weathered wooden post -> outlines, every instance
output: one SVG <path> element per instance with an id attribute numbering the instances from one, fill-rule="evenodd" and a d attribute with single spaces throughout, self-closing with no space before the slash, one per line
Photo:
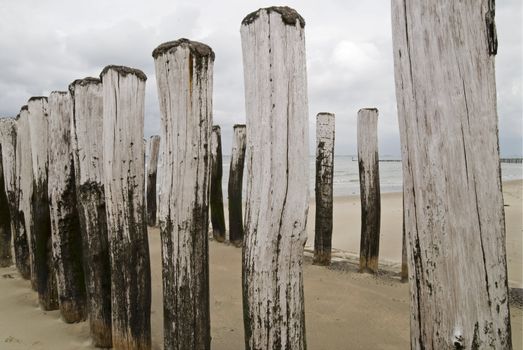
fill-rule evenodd
<path id="1" fill-rule="evenodd" d="M 50 205 L 53 249 L 54 262 L 55 266 L 60 310 L 62 317 L 66 323 L 85 321 L 87 315 L 86 294 L 83 260 L 82 241 L 76 202 L 75 177 L 74 165 L 71 141 L 72 103 L 71 95 L 67 92 L 61 91 L 53 91 L 49 97 L 49 138 L 48 159 L 49 163 L 48 178 L 48 188 Z"/>
<path id="2" fill-rule="evenodd" d="M 221 130 L 219 125 L 214 125 L 212 128 L 211 141 L 211 169 L 210 192 L 210 200 L 211 220 L 213 231 L 213 237 L 219 242 L 225 241 L 226 229 L 223 203 L 222 182 L 223 169 L 221 139 Z"/>
<path id="3" fill-rule="evenodd" d="M 229 241 L 238 247 L 242 246 L 244 234 L 242 203 L 243 177 L 246 146 L 246 125 L 235 124 L 233 128 L 233 141 L 229 173 L 228 188 L 228 201 L 229 223 Z"/>
<path id="4" fill-rule="evenodd" d="M 160 135 L 154 135 L 149 138 L 147 147 L 149 156 L 148 160 L 147 175 L 147 184 L 146 188 L 147 192 L 146 198 L 147 216 L 147 221 L 149 226 L 157 226 L 157 193 L 156 189 L 157 181 L 157 173 L 159 152 L 160 140 Z"/>
<path id="5" fill-rule="evenodd" d="M 32 210 L 31 201 L 33 189 L 33 181 L 32 158 L 31 145 L 29 127 L 29 115 L 27 106 L 23 106 L 17 118 L 16 161 L 16 179 L 18 186 L 18 195 L 17 199 L 18 203 L 19 226 L 16 232 L 14 242 L 17 264 L 22 276 L 26 279 L 31 279 L 31 286 L 36 292 L 37 288 L 36 274 L 34 267 L 34 235 L 31 234 L 32 224 Z"/>
<path id="6" fill-rule="evenodd" d="M 40 305 L 45 310 L 53 310 L 58 309 L 57 285 L 54 265 L 53 260 L 50 211 L 48 193 L 48 149 L 49 145 L 48 128 L 48 104 L 47 97 L 33 97 L 28 100 L 29 120 L 29 128 L 31 145 L 33 172 L 32 213 L 32 222 L 31 235 L 34 236 L 35 250 L 34 255 L 35 259 L 34 264 Z"/>
<path id="7" fill-rule="evenodd" d="M 401 270 L 400 274 L 401 282 L 408 282 L 408 259 L 407 250 L 408 252 L 407 243 L 405 229 L 405 210 L 404 197 L 403 195 L 402 206 L 402 222 L 403 220 L 402 229 L 402 251 Z"/>
<path id="8" fill-rule="evenodd" d="M 12 248 L 11 244 L 12 230 L 12 224 L 9 207 L 9 202 L 6 187 L 6 183 L 8 179 L 4 180 L 4 168 L 10 168 L 12 165 L 7 163 L 7 158 L 4 164 L 2 153 L 2 139 L 0 139 L 0 267 L 9 267 L 12 263 L 12 253 L 11 255 Z"/>
<path id="9" fill-rule="evenodd" d="M 112 347 L 111 314 L 111 275 L 110 258 L 107 226 L 103 171 L 103 91 L 101 80 L 96 78 L 87 78 L 76 80 L 68 86 L 72 97 L 72 112 L 71 134 L 75 169 L 77 201 L 83 245 L 83 255 L 90 329 L 93 344 L 98 347 L 107 348 Z"/>
<path id="10" fill-rule="evenodd" d="M 287 7 L 269 7 L 249 14 L 242 22 L 241 31 L 244 71 L 247 126 L 248 131 L 246 157 L 247 179 L 245 229 L 243 257 L 243 296 L 246 349 L 306 349 L 303 290 L 303 248 L 307 238 L 306 225 L 308 206 L 308 177 L 309 169 L 308 152 L 308 114 L 304 19 L 295 11 Z"/>
<path id="11" fill-rule="evenodd" d="M 112 294 L 112 335 L 113 347 L 117 349 L 151 349 L 150 311 L 151 297 L 150 263 L 145 206 L 145 163 L 143 138 L 145 85 L 146 77 L 142 71 L 122 66 L 106 66 L 100 74 L 103 88 L 103 163 L 108 234 L 110 246 Z"/>
<path id="12" fill-rule="evenodd" d="M 333 216 L 333 181 L 334 159 L 335 131 L 335 115 L 331 113 L 319 113 L 317 116 L 316 129 L 316 143 L 317 143 L 316 156 L 315 202 L 316 202 L 315 224 L 314 253 L 313 263 L 319 265 L 330 265 L 331 259 L 332 238 Z"/>
<path id="13" fill-rule="evenodd" d="M 162 114 L 161 133 L 164 150 L 162 188 L 159 219 L 161 232 L 163 256 L 164 318 L 164 349 L 210 349 L 209 281 L 208 260 L 208 240 L 209 184 L 211 161 L 210 148 L 212 120 L 212 91 L 214 52 L 207 45 L 185 39 L 160 44 L 153 52 L 155 63 L 161 114 Z"/>
<path id="14" fill-rule="evenodd" d="M 360 252 L 360 272 L 376 273 L 378 269 L 380 231 L 380 217 L 381 213 L 380 194 L 379 171 L 378 141 L 377 134 L 378 110 L 374 108 L 366 108 L 358 110 L 357 131 L 358 156 L 360 187 L 361 209 L 361 229 Z"/>
<path id="15" fill-rule="evenodd" d="M 405 203 L 406 232 L 408 239 L 411 306 L 411 349 L 511 349 L 511 332 L 508 297 L 504 214 L 500 168 L 496 102 L 495 57 L 497 45 L 494 17 L 494 1 L 457 1 L 447 0 L 428 2 L 392 0 L 392 23 L 397 105 L 402 150 Z"/>

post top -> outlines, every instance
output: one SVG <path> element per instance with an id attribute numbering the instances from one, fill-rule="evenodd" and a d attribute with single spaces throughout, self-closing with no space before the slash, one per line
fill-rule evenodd
<path id="1" fill-rule="evenodd" d="M 323 115 L 327 115 L 333 117 L 335 117 L 335 114 L 330 112 L 320 112 L 316 115 L 318 116 Z"/>
<path id="2" fill-rule="evenodd" d="M 160 138 L 160 135 L 152 135 L 148 138 L 151 139 L 156 139 Z"/>
<path id="3" fill-rule="evenodd" d="M 175 51 L 178 46 L 185 47 L 189 48 L 192 54 L 199 57 L 205 57 L 209 56 L 213 62 L 214 61 L 215 55 L 211 47 L 207 45 L 200 42 L 194 41 L 184 38 L 180 38 L 180 39 L 173 41 L 166 42 L 161 44 L 153 50 L 152 55 L 155 59 L 159 56 L 171 51 L 171 50 Z"/>
<path id="4" fill-rule="evenodd" d="M 234 124 L 233 129 L 240 128 L 244 128 L 247 126 L 244 124 Z"/>
<path id="5" fill-rule="evenodd" d="M 289 7 L 285 6 L 272 6 L 274 7 L 261 8 L 247 15 L 242 21 L 242 25 L 249 25 L 255 21 L 258 18 L 261 11 L 265 11 L 269 14 L 272 12 L 276 12 L 280 14 L 283 22 L 287 25 L 295 26 L 297 21 L 299 21 L 301 28 L 305 28 L 305 21 L 303 17 L 295 10 Z"/>
<path id="6" fill-rule="evenodd" d="M 378 112 L 378 109 L 376 108 L 363 108 L 358 111 L 358 114 L 362 112 L 368 112 L 375 113 L 377 116 Z"/>
<path id="7" fill-rule="evenodd" d="M 220 131 L 221 129 L 222 128 L 218 125 L 213 125 L 212 128 L 213 131 L 217 130 Z"/>
<path id="8" fill-rule="evenodd" d="M 73 82 L 69 84 L 69 90 L 76 85 L 85 86 L 91 84 L 101 84 L 101 80 L 99 78 L 91 77 L 87 77 L 82 79 L 77 79 L 73 81 Z"/>
<path id="9" fill-rule="evenodd" d="M 28 110 L 28 106 L 27 105 L 23 105 L 20 110 L 21 111 L 25 111 L 23 110 L 27 111 Z"/>
<path id="10" fill-rule="evenodd" d="M 145 82 L 147 79 L 147 77 L 141 70 L 128 67 L 124 66 L 113 65 L 109 65 L 104 68 L 100 74 L 100 79 L 110 70 L 114 70 L 123 75 L 124 76 L 131 74 L 134 75 Z"/>
<path id="11" fill-rule="evenodd" d="M 34 96 L 30 98 L 29 98 L 28 102 L 36 101 L 39 100 L 43 100 L 47 101 L 48 99 L 48 97 L 44 96 Z"/>
<path id="12" fill-rule="evenodd" d="M 69 93 L 66 91 L 52 91 L 50 95 L 58 94 L 59 95 L 65 95 Z"/>

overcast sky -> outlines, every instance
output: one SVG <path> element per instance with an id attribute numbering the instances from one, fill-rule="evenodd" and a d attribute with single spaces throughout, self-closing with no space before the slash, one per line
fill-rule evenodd
<path id="1" fill-rule="evenodd" d="M 65 90 L 74 79 L 98 75 L 104 66 L 111 64 L 126 65 L 143 70 L 148 77 L 146 90 L 145 137 L 158 133 L 160 120 L 152 51 L 159 43 L 184 37 L 203 42 L 212 47 L 216 55 L 214 70 L 214 123 L 221 125 L 224 154 L 230 154 L 232 125 L 245 122 L 241 46 L 239 30 L 241 21 L 245 15 L 261 7 L 283 4 L 265 1 L 225 0 L 181 0 L 115 1 L 93 0 L 83 1 L 61 0 L 0 0 L 0 116 L 15 116 L 30 96 L 47 95 L 54 90 Z M 283 3 L 296 9 L 305 19 L 308 73 L 311 149 L 313 154 L 316 113 L 323 111 L 334 112 L 336 116 L 336 154 L 356 154 L 356 112 L 361 107 L 376 107 L 380 110 L 379 139 L 381 155 L 400 155 L 395 99 L 390 21 L 390 0 L 363 1 L 359 0 L 302 0 Z M 521 0 L 496 1 L 496 14 L 499 48 L 496 60 L 501 156 L 522 156 L 522 9 Z"/>

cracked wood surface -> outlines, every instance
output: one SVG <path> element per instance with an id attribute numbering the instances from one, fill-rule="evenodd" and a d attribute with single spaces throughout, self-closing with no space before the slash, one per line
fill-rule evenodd
<path id="1" fill-rule="evenodd" d="M 331 259 L 333 216 L 333 182 L 334 160 L 335 130 L 335 115 L 331 113 L 318 113 L 316 120 L 316 166 L 315 189 L 315 200 L 316 204 L 315 219 L 314 252 L 313 263 L 319 265 L 330 265 Z"/>
<path id="2" fill-rule="evenodd" d="M 17 129 L 16 152 L 16 175 L 19 188 L 17 193 L 19 221 L 20 225 L 16 233 L 15 241 L 15 246 L 20 245 L 21 263 L 21 273 L 26 279 L 30 279 L 32 288 L 36 291 L 36 275 L 34 267 L 34 241 L 31 233 L 32 225 L 32 210 L 31 201 L 33 189 L 32 157 L 29 126 L 29 113 L 25 105 L 21 110 L 17 122 Z M 19 240 L 17 245 L 16 240 Z M 24 254 L 27 254 L 24 259 Z"/>
<path id="3" fill-rule="evenodd" d="M 103 92 L 103 163 L 105 198 L 111 262 L 112 334 L 113 348 L 120 349 L 150 350 L 151 346 L 151 329 L 150 322 L 151 300 L 151 287 L 150 262 L 145 209 L 145 158 L 143 137 L 144 119 L 145 75 L 140 71 L 121 66 L 107 66 L 101 74 Z"/>
<path id="4" fill-rule="evenodd" d="M 226 235 L 225 219 L 224 212 L 222 186 L 223 165 L 222 160 L 221 133 L 220 125 L 215 125 L 212 127 L 211 140 L 211 168 L 210 191 L 210 202 L 211 220 L 213 232 L 213 238 L 220 242 L 225 241 Z"/>
<path id="5" fill-rule="evenodd" d="M 247 128 L 246 169 L 247 173 L 245 226 L 242 281 L 246 349 L 306 349 L 303 291 L 303 248 L 307 238 L 306 227 L 309 194 L 308 189 L 308 112 L 306 62 L 304 29 L 299 20 L 299 15 L 293 10 L 294 25 L 285 22 L 280 12 L 262 9 L 252 15 L 241 25 Z"/>
<path id="6" fill-rule="evenodd" d="M 237 124 L 233 128 L 233 142 L 231 154 L 231 159 L 229 172 L 228 191 L 229 236 L 229 241 L 236 246 L 242 246 L 244 235 L 243 216 L 242 211 L 243 179 L 246 145 L 246 126 Z"/>
<path id="7" fill-rule="evenodd" d="M 378 140 L 377 132 L 378 116 L 378 110 L 374 108 L 366 108 L 358 110 L 357 129 L 358 161 L 359 169 L 361 207 L 361 228 L 360 251 L 360 272 L 376 273 L 378 269 L 380 234 L 381 207 L 380 196 L 379 169 Z"/>
<path id="8" fill-rule="evenodd" d="M 72 323 L 84 321 L 87 315 L 87 310 L 83 260 L 82 243 L 76 200 L 75 181 L 75 175 L 71 139 L 72 100 L 69 92 L 53 91 L 49 97 L 49 138 L 48 159 L 49 163 L 48 178 L 48 191 L 50 206 L 54 264 L 56 275 L 60 312 L 63 319 L 66 323 Z"/>
<path id="9" fill-rule="evenodd" d="M 511 333 L 508 298 L 504 213 L 500 173 L 494 54 L 497 48 L 494 20 L 494 1 L 457 1 L 420 2 L 409 0 L 392 0 L 392 20 L 396 91 L 403 163 L 405 206 L 405 226 L 408 243 L 409 274 L 411 297 L 411 345 L 413 349 L 511 349 Z"/>
<path id="10" fill-rule="evenodd" d="M 159 219 L 162 243 L 163 282 L 164 302 L 164 349 L 210 349 L 209 278 L 208 245 L 209 187 L 211 162 L 212 94 L 214 54 L 210 47 L 203 44 L 182 39 L 177 41 L 160 45 L 161 51 L 155 57 L 155 64 L 161 115 L 162 163 L 160 207 Z"/>
<path id="11" fill-rule="evenodd" d="M 83 246 L 83 256 L 90 330 L 92 341 L 95 346 L 108 348 L 112 346 L 111 317 L 111 275 L 105 197 L 103 181 L 103 91 L 101 80 L 94 78 L 86 78 L 72 82 L 69 87 L 72 98 L 71 141 L 73 152 L 76 182 L 77 202 Z"/>
<path id="12" fill-rule="evenodd" d="M 147 142 L 148 155 L 147 174 L 146 198 L 147 216 L 147 221 L 149 226 L 157 226 L 157 177 L 158 161 L 160 142 L 160 135 L 152 135 Z"/>
<path id="13" fill-rule="evenodd" d="M 28 121 L 31 147 L 33 178 L 33 188 L 31 201 L 32 209 L 31 244 L 34 249 L 34 269 L 38 294 L 41 307 L 45 310 L 58 310 L 59 304 L 57 293 L 57 286 L 53 255 L 50 211 L 48 193 L 48 149 L 49 145 L 48 126 L 48 102 L 46 97 L 31 97 L 28 102 L 29 119 Z"/>

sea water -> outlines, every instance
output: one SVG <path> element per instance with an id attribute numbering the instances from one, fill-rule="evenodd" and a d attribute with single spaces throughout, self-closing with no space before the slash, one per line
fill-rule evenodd
<path id="1" fill-rule="evenodd" d="M 334 168 L 333 191 L 335 197 L 343 196 L 360 195 L 358 162 L 356 156 L 335 156 L 334 161 Z M 379 162 L 380 187 L 381 193 L 392 192 L 402 192 L 402 164 L 399 159 L 387 158 Z M 502 181 L 523 179 L 523 167 L 521 163 L 501 163 Z M 223 172 L 222 185 L 224 202 L 226 201 L 230 162 L 230 156 L 223 156 Z M 315 156 L 309 157 L 309 189 L 311 198 L 314 197 L 315 179 Z M 245 174 L 244 170 L 244 189 L 246 184 Z"/>

